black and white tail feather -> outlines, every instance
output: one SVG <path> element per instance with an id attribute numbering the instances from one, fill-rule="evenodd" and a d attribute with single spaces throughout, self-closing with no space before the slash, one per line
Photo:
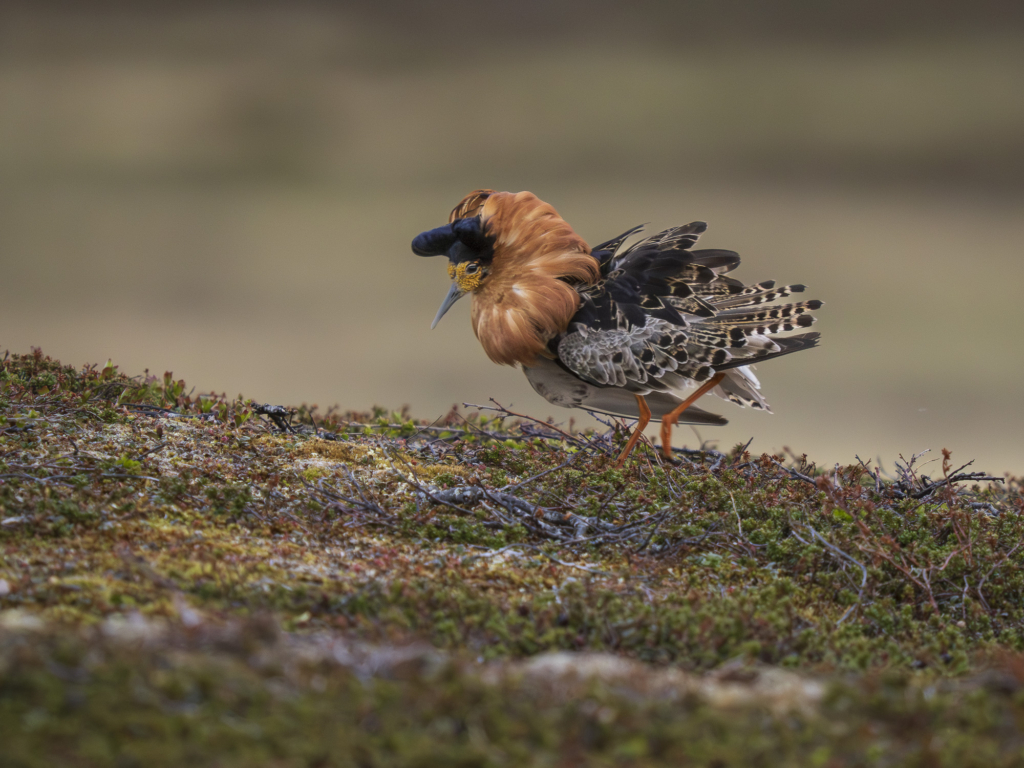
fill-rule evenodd
<path id="1" fill-rule="evenodd" d="M 644 227 L 637 227 L 591 249 L 600 264 L 602 279 L 595 285 L 577 285 L 583 303 L 566 332 L 551 340 L 550 347 L 566 370 L 596 388 L 617 388 L 622 396 L 620 412 L 632 414 L 630 393 L 656 397 L 656 402 L 685 398 L 687 390 L 723 371 L 726 375 L 711 392 L 736 404 L 771 411 L 749 365 L 817 346 L 818 332 L 784 336 L 779 335 L 811 326 L 816 319 L 809 313 L 823 304 L 816 300 L 768 306 L 772 302 L 804 291 L 804 285 L 776 286 L 774 280 L 748 286 L 726 275 L 741 263 L 737 252 L 718 249 L 692 250 L 707 225 L 703 222 L 692 222 L 625 244 Z M 713 414 L 703 414 L 701 423 L 712 423 Z"/>

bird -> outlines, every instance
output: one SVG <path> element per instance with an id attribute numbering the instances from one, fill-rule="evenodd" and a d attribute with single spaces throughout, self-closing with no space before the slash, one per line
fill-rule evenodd
<path id="1" fill-rule="evenodd" d="M 554 405 L 637 419 L 636 426 L 615 464 L 622 468 L 650 420 L 660 420 L 662 452 L 671 459 L 671 431 L 674 424 L 724 425 L 727 419 L 693 406 L 707 392 L 736 404 L 771 412 L 751 365 L 815 347 L 821 334 L 814 332 L 783 335 L 813 325 L 820 300 L 773 303 L 806 290 L 803 284 L 777 286 L 773 280 L 749 285 L 726 275 L 740 265 L 740 255 L 727 249 L 693 249 L 708 225 L 700 220 L 645 236 L 643 224 L 592 247 L 551 206 L 530 192 L 506 192 L 478 188 L 453 208 L 445 225 L 422 232 L 412 240 L 412 252 L 423 257 L 446 255 L 451 285 L 433 321 L 432 330 L 461 297 L 472 294 L 471 325 L 487 356 L 497 364 L 520 367 L 535 391 Z"/>

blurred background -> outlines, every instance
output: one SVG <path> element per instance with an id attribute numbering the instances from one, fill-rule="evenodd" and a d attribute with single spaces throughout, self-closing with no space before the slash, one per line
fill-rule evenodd
<path id="1" fill-rule="evenodd" d="M 810 298 L 822 298 L 820 349 L 762 365 L 758 371 L 775 416 L 706 401 L 732 423 L 700 435 L 726 449 L 753 436 L 752 451 L 790 448 L 826 465 L 879 457 L 889 469 L 897 455 L 947 447 L 985 471 L 1024 473 L 1022 350 L 1024 257 L 1024 4 L 876 0 L 844 4 L 792 0 L 611 3 L 601 1 L 266 3 L 8 3 L 0 5 L 0 351 L 28 352 L 32 345 L 75 366 L 112 358 L 127 374 L 170 371 L 197 387 L 284 405 L 306 402 L 359 410 L 407 405 L 419 419 L 441 417 L 453 403 L 497 401 L 539 417 L 581 415 L 552 407 L 535 395 L 520 372 L 491 365 L 471 333 L 468 301 L 456 306 L 432 333 L 428 327 L 449 283 L 442 260 L 416 258 L 408 248 L 414 234 L 442 223 L 461 196 L 476 187 L 535 191 L 593 244 L 644 221 L 660 227 L 701 219 L 711 223 L 701 245 L 734 249 L 744 256 L 740 279 L 807 283 Z M 684 427 L 677 438 L 695 446 L 699 437 Z"/>

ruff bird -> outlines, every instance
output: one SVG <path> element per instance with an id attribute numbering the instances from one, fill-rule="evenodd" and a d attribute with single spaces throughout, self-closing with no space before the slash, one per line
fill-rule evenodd
<path id="1" fill-rule="evenodd" d="M 717 249 L 692 249 L 708 225 L 698 221 L 642 238 L 641 225 L 591 248 L 551 206 L 531 194 L 476 190 L 467 196 L 451 211 L 448 224 L 419 234 L 412 242 L 412 251 L 421 256 L 447 255 L 451 286 L 432 324 L 432 329 L 460 297 L 472 293 L 472 327 L 489 358 L 497 364 L 521 366 L 532 387 L 552 404 L 639 419 L 617 462 L 621 467 L 649 422 L 660 419 L 663 453 L 671 458 L 671 428 L 676 423 L 725 425 L 725 418 L 692 405 L 707 392 L 738 404 L 771 412 L 750 365 L 817 346 L 819 333 L 781 334 L 810 326 L 822 302 L 815 300 L 768 306 L 762 306 L 805 290 L 803 285 L 776 286 L 772 280 L 748 286 L 726 275 L 741 263 L 737 252 Z"/>

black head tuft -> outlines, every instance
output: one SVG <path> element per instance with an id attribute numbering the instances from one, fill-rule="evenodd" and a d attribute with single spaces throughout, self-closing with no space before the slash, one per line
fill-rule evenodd
<path id="1" fill-rule="evenodd" d="M 489 262 L 493 257 L 493 239 L 484 233 L 479 217 L 470 217 L 421 233 L 412 242 L 412 251 L 421 256 L 429 256 L 446 255 L 454 265 L 466 261 L 478 261 Z"/>
<path id="2" fill-rule="evenodd" d="M 456 241 L 457 237 L 450 224 L 420 233 L 412 242 L 412 251 L 419 256 L 430 256 L 445 255 Z"/>
<path id="3" fill-rule="evenodd" d="M 482 230 L 480 219 L 479 217 L 473 217 L 456 220 L 451 226 L 452 231 L 459 241 L 469 248 L 478 251 L 486 249 L 489 246 L 488 239 Z"/>

